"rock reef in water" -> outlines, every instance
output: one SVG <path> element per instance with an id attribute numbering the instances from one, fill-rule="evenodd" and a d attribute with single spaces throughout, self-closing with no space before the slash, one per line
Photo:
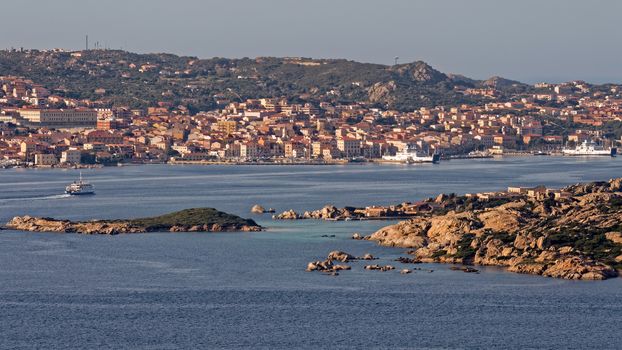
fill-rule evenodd
<path id="1" fill-rule="evenodd" d="M 258 214 L 270 213 L 274 213 L 275 211 L 276 210 L 272 208 L 266 209 L 262 206 L 257 204 L 258 205 L 254 205 L 251 209 L 251 213 Z"/>
<path id="2" fill-rule="evenodd" d="M 283 212 L 277 215 L 273 215 L 273 219 L 278 220 L 295 220 L 310 219 L 333 220 L 340 220 L 361 219 L 366 217 L 364 208 L 358 208 L 350 207 L 338 208 L 332 205 L 326 205 L 321 209 L 310 211 L 306 211 L 301 214 L 291 209 Z"/>
<path id="3" fill-rule="evenodd" d="M 259 205 L 255 205 L 251 208 L 251 212 L 257 214 L 262 214 L 266 212 L 265 208 L 263 206 Z"/>
<path id="4" fill-rule="evenodd" d="M 338 265 L 333 262 L 339 262 L 346 263 L 351 262 L 357 260 L 371 260 L 376 259 L 370 254 L 366 254 L 361 257 L 356 257 L 348 253 L 341 251 L 331 251 L 327 256 L 326 260 L 321 260 L 309 262 L 307 266 L 306 271 L 315 271 L 333 273 L 337 271 L 344 270 L 349 270 L 352 268 L 348 265 Z"/>
<path id="5" fill-rule="evenodd" d="M 40 218 L 27 216 L 15 217 L 6 224 L 7 228 L 16 230 L 38 232 L 55 232 L 89 234 L 106 234 L 110 235 L 128 233 L 160 232 L 164 231 L 175 232 L 215 232 L 238 231 L 259 231 L 263 228 L 252 220 L 225 213 L 212 208 L 193 208 L 155 217 L 121 220 L 105 220 L 79 221 L 59 220 L 51 218 Z"/>
<path id="6" fill-rule="evenodd" d="M 303 219 L 303 217 L 295 211 L 293 210 L 289 210 L 277 215 L 273 215 L 272 219 L 279 220 L 294 220 Z"/>
<path id="7" fill-rule="evenodd" d="M 368 238 L 385 246 L 412 248 L 410 252 L 417 261 L 499 266 L 507 267 L 508 271 L 577 280 L 601 280 L 617 276 L 622 266 L 622 179 L 614 179 L 607 182 L 598 182 L 568 186 L 555 194 L 544 192 L 529 195 L 525 194 L 514 196 L 510 200 L 482 203 L 473 203 L 471 198 L 458 196 L 437 198 L 437 202 L 451 200 L 454 204 L 451 209 L 413 218 L 381 229 Z"/>

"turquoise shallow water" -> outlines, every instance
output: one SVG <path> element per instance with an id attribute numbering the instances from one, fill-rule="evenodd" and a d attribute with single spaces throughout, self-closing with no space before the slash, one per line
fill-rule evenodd
<path id="1" fill-rule="evenodd" d="M 363 271 L 361 261 L 336 278 L 303 271 L 308 261 L 324 257 L 330 250 L 341 249 L 356 255 L 371 253 L 387 263 L 401 254 L 402 250 L 349 239 L 352 232 L 370 233 L 388 222 L 274 222 L 266 216 L 249 215 L 250 206 L 257 203 L 278 209 L 312 210 L 328 203 L 339 205 L 387 204 L 419 199 L 442 192 L 466 193 L 515 185 L 545 184 L 552 186 L 622 176 L 620 159 L 532 157 L 445 162 L 435 166 L 390 166 L 364 165 L 334 166 L 137 166 L 88 170 L 83 173 L 97 188 L 97 196 L 76 198 L 61 196 L 63 186 L 77 176 L 76 170 L 8 170 L 0 172 L 0 221 L 5 222 L 15 215 L 31 214 L 73 219 L 128 217 L 158 214 L 187 207 L 210 206 L 255 219 L 270 229 L 263 233 L 181 234 L 158 233 L 141 235 L 91 236 L 0 231 L 0 348 L 267 348 L 620 348 L 616 332 L 622 321 L 622 278 L 601 282 L 566 281 L 508 273 L 498 268 L 484 268 L 479 275 L 450 271 L 446 265 L 424 264 L 423 271 L 408 275 Z"/>

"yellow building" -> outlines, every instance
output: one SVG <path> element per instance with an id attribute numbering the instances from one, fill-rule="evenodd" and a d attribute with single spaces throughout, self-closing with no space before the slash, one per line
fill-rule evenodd
<path id="1" fill-rule="evenodd" d="M 228 135 L 231 135 L 237 131 L 237 125 L 236 121 L 218 121 L 217 124 L 217 129 L 218 131 Z"/>
<path id="2" fill-rule="evenodd" d="M 33 142 L 24 141 L 20 143 L 20 151 L 22 154 L 26 154 L 34 152 L 39 148 L 37 144 L 34 142 Z"/>
<path id="3" fill-rule="evenodd" d="M 342 152 L 343 156 L 348 157 L 356 157 L 360 155 L 361 151 L 361 145 L 360 140 L 348 138 L 337 139 L 337 148 Z"/>

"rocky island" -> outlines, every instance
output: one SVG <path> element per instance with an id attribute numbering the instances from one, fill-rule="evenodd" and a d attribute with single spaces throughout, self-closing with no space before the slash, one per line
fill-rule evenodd
<path id="1" fill-rule="evenodd" d="M 420 261 L 498 266 L 507 267 L 509 271 L 569 279 L 600 280 L 618 276 L 618 272 L 622 267 L 622 179 L 573 185 L 559 190 L 551 190 L 543 187 L 525 188 L 509 188 L 507 192 L 489 193 L 462 196 L 450 195 L 443 196 L 432 212 L 381 229 L 366 238 L 382 245 L 409 248 L 409 253 Z"/>
<path id="2" fill-rule="evenodd" d="M 106 234 L 110 235 L 128 233 L 160 232 L 164 231 L 175 232 L 220 232 L 243 231 L 259 231 L 263 228 L 250 219 L 244 219 L 235 215 L 221 212 L 213 208 L 192 208 L 154 217 L 118 220 L 103 220 L 81 221 L 58 220 L 51 218 L 41 218 L 26 216 L 15 217 L 6 224 L 6 228 L 16 230 L 38 232 L 55 232 L 89 234 Z"/>

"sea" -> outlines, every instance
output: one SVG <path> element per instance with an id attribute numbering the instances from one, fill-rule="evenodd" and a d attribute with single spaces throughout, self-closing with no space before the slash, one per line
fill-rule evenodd
<path id="1" fill-rule="evenodd" d="M 404 249 L 377 246 L 374 242 L 351 240 L 352 233 L 368 234 L 395 221 L 275 221 L 268 215 L 252 215 L 249 208 L 257 204 L 280 211 L 318 209 L 329 203 L 336 206 L 384 205 L 415 201 L 445 193 L 461 194 L 505 189 L 509 186 L 544 185 L 555 188 L 586 181 L 605 180 L 622 176 L 622 159 L 532 156 L 447 161 L 434 165 L 349 164 L 345 165 L 216 165 L 212 166 L 141 165 L 82 170 L 82 176 L 96 187 L 95 196 L 64 196 L 64 187 L 79 176 L 79 170 L 43 169 L 0 169 L 0 223 L 20 214 L 77 220 L 146 217 L 194 207 L 210 207 L 253 219 L 268 229 L 264 232 L 236 233 L 155 233 L 108 236 L 0 231 L 0 349 L 454 349 L 622 349 L 619 332 L 622 324 L 622 278 L 599 281 L 571 281 L 510 273 L 500 268 L 483 267 L 478 274 L 450 270 L 447 264 L 420 264 L 413 274 L 399 274 L 402 265 L 392 260 L 405 255 Z M 334 276 L 304 271 L 308 262 L 325 258 L 334 249 L 360 256 L 368 252 L 379 258 L 375 263 L 396 265 L 397 270 L 384 272 L 363 270 L 364 262 L 351 262 L 352 269 Z"/>

